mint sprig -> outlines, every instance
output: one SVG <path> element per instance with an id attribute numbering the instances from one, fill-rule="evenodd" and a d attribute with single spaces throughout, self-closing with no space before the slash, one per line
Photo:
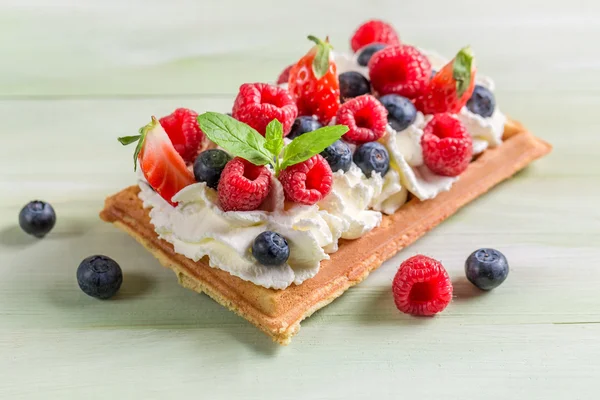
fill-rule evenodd
<path id="1" fill-rule="evenodd" d="M 276 119 L 272 120 L 267 126 L 264 137 L 251 127 L 226 115 L 213 112 L 208 112 L 198 116 L 198 122 L 203 132 L 209 139 L 235 156 L 243 158 L 256 165 L 264 165 L 271 164 L 275 170 L 276 176 L 282 170 L 292 165 L 300 163 L 321 152 L 341 137 L 348 131 L 348 127 L 341 125 L 324 127 L 304 134 L 294 139 L 285 147 L 283 137 L 283 125 Z"/>

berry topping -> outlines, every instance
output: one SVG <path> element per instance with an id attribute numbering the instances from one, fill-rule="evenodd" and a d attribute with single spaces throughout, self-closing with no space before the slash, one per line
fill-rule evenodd
<path id="1" fill-rule="evenodd" d="M 118 263 L 108 257 L 100 255 L 95 255 L 87 258 L 82 261 L 79 266 L 76 273 L 78 283 L 82 291 L 88 295 L 100 299 L 107 299 L 113 297 L 118 291 L 121 286 L 123 279 L 122 271 Z"/>
<path id="2" fill-rule="evenodd" d="M 167 134 L 157 119 L 152 116 L 152 121 L 147 125 L 140 129 L 140 135 L 118 138 L 123 145 L 128 145 L 136 142 L 137 144 L 134 154 L 134 168 L 137 168 L 137 160 L 139 163 L 145 178 L 150 186 L 167 201 L 172 204 L 172 197 L 183 188 L 194 183 L 194 177 L 191 171 L 187 168 L 183 159 L 175 149 Z"/>
<path id="3" fill-rule="evenodd" d="M 293 139 L 305 133 L 314 131 L 322 127 L 322 126 L 314 117 L 310 116 L 301 116 L 295 119 L 290 132 L 288 136 L 289 139 Z"/>
<path id="4" fill-rule="evenodd" d="M 159 119 L 161 125 L 167 134 L 176 150 L 181 156 L 186 163 L 192 163 L 200 150 L 204 135 L 197 122 L 197 118 L 198 114 L 192 110 L 184 108 L 178 108 L 171 114 Z"/>
<path id="5" fill-rule="evenodd" d="M 325 159 L 328 163 L 333 173 L 339 170 L 346 172 L 349 170 L 352 163 L 352 152 L 350 148 L 347 144 L 340 140 L 338 140 L 324 150 L 320 153 Z"/>
<path id="6" fill-rule="evenodd" d="M 417 115 L 417 111 L 413 103 L 407 98 L 394 94 L 390 94 L 381 97 L 379 100 L 384 106 L 388 112 L 387 120 L 389 125 L 398 132 L 400 132 L 404 130 L 414 123 Z"/>
<path id="7" fill-rule="evenodd" d="M 298 107 L 298 115 L 315 115 L 322 124 L 327 125 L 336 114 L 339 107 L 339 85 L 336 65 L 331 56 L 331 46 L 327 40 L 323 41 L 313 36 L 307 37 L 316 43 L 311 50 L 294 65 L 290 71 L 288 90 Z"/>
<path id="8" fill-rule="evenodd" d="M 283 88 L 261 83 L 256 83 L 252 84 L 246 83 L 241 86 L 234 103 L 232 112 L 233 118 L 245 123 L 255 129 L 264 136 L 266 131 L 266 126 L 274 119 L 279 120 L 283 126 L 284 136 L 288 134 L 294 121 L 298 114 L 298 110 L 294 102 L 287 91 Z"/>
<path id="9" fill-rule="evenodd" d="M 485 118 L 492 116 L 495 109 L 495 99 L 494 95 L 490 90 L 483 86 L 476 85 L 470 99 L 466 103 L 468 110 Z"/>
<path id="10" fill-rule="evenodd" d="M 482 248 L 471 254 L 467 259 L 465 265 L 465 272 L 468 279 L 475 286 L 482 290 L 491 290 L 499 286 L 507 278 L 509 271 L 509 266 L 506 258 L 502 253 L 497 250 L 489 248 Z"/>
<path id="11" fill-rule="evenodd" d="M 289 75 L 290 71 L 293 66 L 293 64 L 288 66 L 280 73 L 276 83 L 278 85 L 283 84 L 287 84 L 289 79 Z"/>
<path id="12" fill-rule="evenodd" d="M 340 98 L 342 103 L 347 100 L 353 98 L 366 94 L 371 94 L 371 87 L 368 79 L 358 72 L 354 71 L 348 71 L 350 72 L 345 72 L 339 75 L 340 94 Z"/>
<path id="13" fill-rule="evenodd" d="M 353 51 L 355 52 L 364 47 L 373 43 L 378 43 L 390 45 L 399 45 L 400 43 L 399 37 L 393 27 L 389 24 L 380 20 L 370 20 L 361 25 L 354 33 L 351 39 L 351 46 Z"/>
<path id="14" fill-rule="evenodd" d="M 225 211 L 247 211 L 256 210 L 265 199 L 270 191 L 271 183 L 271 172 L 264 166 L 257 166 L 237 156 L 227 164 L 222 172 L 218 186 L 218 192 L 221 208 Z"/>
<path id="15" fill-rule="evenodd" d="M 432 316 L 444 310 L 451 301 L 453 289 L 452 284 L 446 271 L 440 262 L 431 258 L 421 255 L 416 255 L 403 262 L 395 276 L 392 285 L 392 289 L 396 306 L 401 312 L 417 316 Z"/>
<path id="16" fill-rule="evenodd" d="M 227 163 L 231 160 L 231 156 L 223 150 L 217 149 L 210 149 L 200 153 L 196 160 L 193 168 L 194 176 L 197 182 L 206 182 L 207 186 L 212 188 L 217 189 L 221 174 Z"/>
<path id="17" fill-rule="evenodd" d="M 287 242 L 285 238 L 279 234 L 271 231 L 265 231 L 258 235 L 255 239 L 252 246 L 252 254 L 259 263 L 268 266 L 278 266 L 283 264 L 289 259 L 290 250 Z"/>
<path id="18" fill-rule="evenodd" d="M 36 200 L 30 202 L 22 208 L 19 214 L 19 224 L 22 230 L 28 234 L 38 238 L 42 238 L 53 229 L 56 221 L 56 215 L 52 206 L 45 202 Z"/>
<path id="19" fill-rule="evenodd" d="M 457 176 L 466 170 L 472 157 L 472 139 L 465 128 L 459 120 L 450 114 L 436 114 L 430 122 L 426 125 L 421 141 L 424 162 L 429 169 L 438 175 L 449 176 Z"/>
<path id="20" fill-rule="evenodd" d="M 283 187 L 286 199 L 290 201 L 308 205 L 315 204 L 324 198 L 331 191 L 333 178 L 331 169 L 328 163 L 322 156 L 317 154 L 305 161 L 288 167 L 281 171 L 279 179 Z"/>
<path id="21" fill-rule="evenodd" d="M 362 48 L 359 52 L 357 58 L 357 63 L 361 66 L 366 67 L 372 57 L 377 51 L 381 50 L 387 46 L 386 44 L 378 43 L 373 43 Z"/>
<path id="22" fill-rule="evenodd" d="M 370 95 L 363 95 L 350 100 L 342 105 L 337 114 L 336 123 L 345 125 L 349 128 L 348 132 L 343 136 L 344 140 L 351 143 L 358 144 L 377 140 L 383 136 L 386 130 L 387 120 L 387 111 L 383 105 L 374 97 Z"/>
<path id="23" fill-rule="evenodd" d="M 373 88 L 381 95 L 392 94 L 397 94 L 412 99 L 424 92 L 430 79 L 431 73 L 431 66 L 427 57 L 414 47 L 406 45 L 390 46 L 375 53 L 369 63 L 369 74 Z"/>
<path id="24" fill-rule="evenodd" d="M 415 101 L 416 108 L 425 114 L 448 113 L 458 113 L 467 102 L 474 90 L 476 70 L 475 66 L 474 57 L 470 48 L 466 47 L 459 51 L 455 58 L 446 65 L 432 77 L 426 89 Z"/>
<path id="25" fill-rule="evenodd" d="M 362 171 L 367 177 L 371 177 L 372 173 L 376 172 L 380 173 L 382 177 L 385 176 L 389 169 L 389 155 L 387 149 L 381 144 L 377 142 L 369 142 L 358 147 L 355 152 L 353 158 L 354 162 Z"/>

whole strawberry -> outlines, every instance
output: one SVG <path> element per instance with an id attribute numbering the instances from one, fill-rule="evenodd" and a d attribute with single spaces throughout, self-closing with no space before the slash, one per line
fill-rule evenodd
<path id="1" fill-rule="evenodd" d="M 150 186 L 162 197 L 173 206 L 172 197 L 182 189 L 187 186 L 195 183 L 194 177 L 192 173 L 186 166 L 185 162 L 181 156 L 176 150 L 164 129 L 156 118 L 152 116 L 152 121 L 147 125 L 140 129 L 140 135 L 124 137 L 118 138 L 122 145 L 127 145 L 137 143 L 136 149 L 134 153 L 134 164 L 136 168 L 138 161 L 145 178 Z"/>
<path id="2" fill-rule="evenodd" d="M 447 64 L 439 71 L 435 75 L 430 81 L 424 93 L 420 96 L 416 98 L 415 103 L 417 109 L 425 114 L 450 113 L 458 113 L 471 97 L 475 86 L 475 82 L 476 70 L 474 56 L 469 46 L 465 47 L 458 52 L 454 59 Z"/>
<path id="3" fill-rule="evenodd" d="M 313 36 L 307 37 L 317 44 L 292 67 L 289 73 L 288 89 L 298 108 L 298 115 L 310 116 L 315 115 L 323 125 L 327 125 L 336 114 L 340 103 L 340 91 L 336 65 L 331 54 L 332 47 L 327 40 L 323 41 Z"/>

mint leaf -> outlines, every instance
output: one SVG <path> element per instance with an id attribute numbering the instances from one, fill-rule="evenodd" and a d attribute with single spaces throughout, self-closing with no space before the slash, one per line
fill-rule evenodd
<path id="1" fill-rule="evenodd" d="M 305 161 L 314 155 L 318 154 L 333 143 L 338 140 L 348 131 L 348 127 L 344 125 L 337 125 L 324 127 L 311 132 L 306 133 L 296 138 L 288 145 L 284 148 L 283 159 L 281 169 L 285 169 L 289 166 Z"/>
<path id="2" fill-rule="evenodd" d="M 209 139 L 235 156 L 243 158 L 256 165 L 265 165 L 272 162 L 272 156 L 265 146 L 266 142 L 264 137 L 251 127 L 228 116 L 223 114 L 212 112 L 206 112 L 198 117 L 198 122 L 202 131 Z"/>
<path id="3" fill-rule="evenodd" d="M 280 121 L 274 118 L 266 127 L 266 132 L 265 136 L 266 142 L 265 147 L 274 157 L 278 157 L 282 150 L 284 146 L 283 135 L 283 127 Z"/>
<path id="4" fill-rule="evenodd" d="M 313 60 L 312 67 L 314 75 L 317 79 L 321 79 L 325 75 L 326 75 L 329 69 L 330 58 L 330 54 L 332 47 L 328 40 L 324 41 L 309 34 L 308 39 L 316 43 L 317 45 L 317 51 Z"/>
<path id="5" fill-rule="evenodd" d="M 468 46 L 459 51 L 453 61 L 453 78 L 456 82 L 456 90 L 459 98 L 469 89 L 472 78 L 472 71 L 474 64 L 474 56 L 471 48 Z"/>

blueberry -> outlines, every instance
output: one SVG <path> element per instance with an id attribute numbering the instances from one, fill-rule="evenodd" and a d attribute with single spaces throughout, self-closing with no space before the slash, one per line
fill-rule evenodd
<path id="1" fill-rule="evenodd" d="M 77 280 L 81 290 L 89 296 L 101 299 L 107 299 L 115 295 L 121 286 L 123 278 L 120 266 L 111 258 L 101 255 L 95 255 L 87 258 L 82 261 L 77 270 Z"/>
<path id="2" fill-rule="evenodd" d="M 293 139 L 305 133 L 314 131 L 322 127 L 322 126 L 316 119 L 311 116 L 301 116 L 295 119 L 290 132 L 288 136 L 289 139 Z"/>
<path id="3" fill-rule="evenodd" d="M 56 220 L 56 215 L 54 210 L 51 205 L 45 202 L 36 200 L 29 203 L 22 208 L 19 214 L 19 223 L 21 228 L 28 234 L 41 238 L 51 231 L 55 224 Z"/>
<path id="4" fill-rule="evenodd" d="M 509 272 L 509 266 L 506 257 L 500 252 L 494 249 L 488 248 L 483 248 L 476 251 L 469 256 L 465 263 L 465 272 L 468 280 L 477 287 L 482 290 L 490 290 L 496 288 L 506 279 Z"/>
<path id="5" fill-rule="evenodd" d="M 335 172 L 339 170 L 346 172 L 348 171 L 352 163 L 352 152 L 349 145 L 340 140 L 338 140 L 321 152 L 321 154 L 326 160 L 330 166 L 332 171 Z"/>
<path id="6" fill-rule="evenodd" d="M 491 117 L 494 111 L 495 107 L 495 99 L 494 95 L 490 90 L 485 87 L 480 85 L 476 85 L 474 89 L 473 93 L 471 97 L 468 101 L 466 105 L 467 107 L 472 113 L 477 114 L 483 117 Z"/>
<path id="7" fill-rule="evenodd" d="M 378 51 L 386 47 L 385 44 L 378 43 L 374 43 L 366 46 L 360 49 L 357 59 L 357 63 L 361 66 L 366 67 L 372 56 Z"/>
<path id="8" fill-rule="evenodd" d="M 387 149 L 384 146 L 377 142 L 368 142 L 358 147 L 355 152 L 353 158 L 354 161 L 357 165 L 367 177 L 371 176 L 372 172 L 379 172 L 383 178 L 389 169 L 389 157 Z"/>
<path id="9" fill-rule="evenodd" d="M 357 97 L 362 95 L 371 93 L 371 86 L 367 78 L 366 78 L 361 74 L 355 71 L 348 71 L 350 72 L 345 72 L 339 75 L 340 98 L 343 103 L 346 100 Z"/>
<path id="10" fill-rule="evenodd" d="M 279 234 L 271 231 L 264 231 L 256 237 L 252 246 L 252 253 L 258 262 L 267 266 L 278 266 L 283 264 L 288 260 L 290 252 L 288 244 L 285 238 Z"/>
<path id="11" fill-rule="evenodd" d="M 393 129 L 399 132 L 404 130 L 410 126 L 415 120 L 417 115 L 417 111 L 413 103 L 408 98 L 393 94 L 389 94 L 381 97 L 379 100 L 384 105 L 388 112 L 388 122 Z"/>
<path id="12" fill-rule="evenodd" d="M 206 182 L 207 186 L 216 189 L 218 185 L 221 174 L 226 164 L 231 160 L 231 156 L 223 150 L 217 149 L 209 149 L 199 154 L 194 163 L 193 169 L 195 178 L 197 182 Z"/>

